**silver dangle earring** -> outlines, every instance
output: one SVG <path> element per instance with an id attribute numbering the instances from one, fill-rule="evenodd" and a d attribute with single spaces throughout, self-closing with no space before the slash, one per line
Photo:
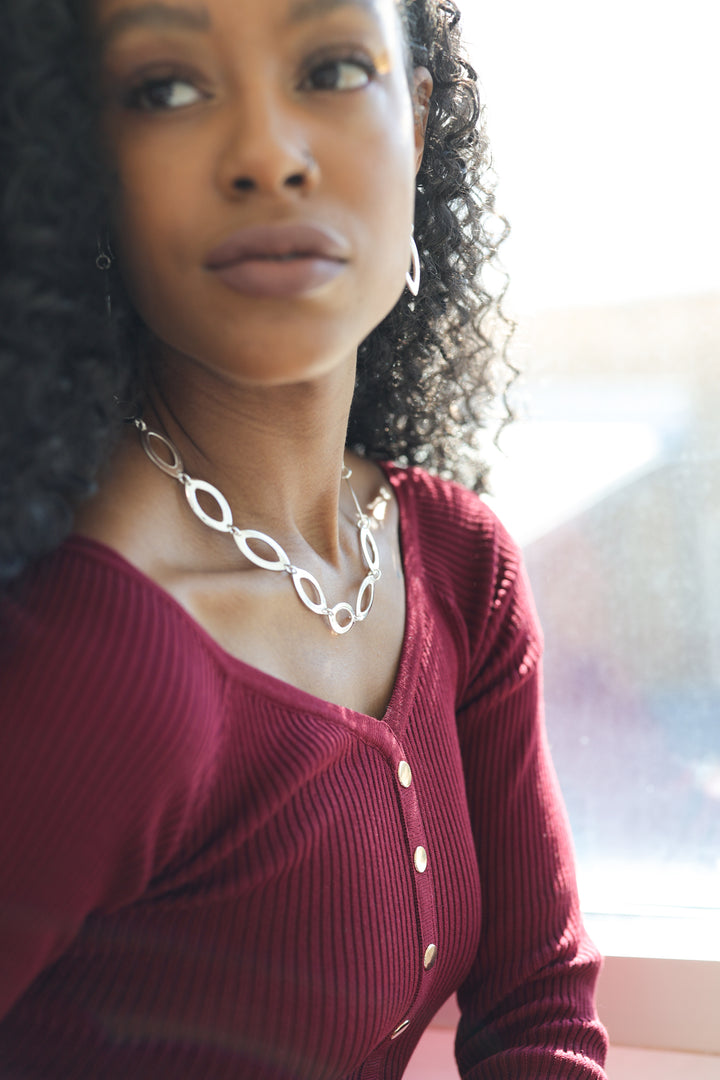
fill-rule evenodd
<path id="1" fill-rule="evenodd" d="M 420 289 L 421 275 L 421 266 L 419 253 L 414 236 L 414 226 L 410 236 L 411 259 L 411 270 L 406 273 L 406 279 L 407 287 L 413 297 L 417 297 Z"/>
<path id="2" fill-rule="evenodd" d="M 112 267 L 114 260 L 114 255 L 110 244 L 109 237 L 105 242 L 105 247 L 102 242 L 98 237 L 97 246 L 97 256 L 95 261 L 97 269 L 106 274 Z M 105 287 L 105 294 L 106 310 L 109 317 L 112 313 L 112 303 L 110 291 L 109 280 L 106 278 Z"/>

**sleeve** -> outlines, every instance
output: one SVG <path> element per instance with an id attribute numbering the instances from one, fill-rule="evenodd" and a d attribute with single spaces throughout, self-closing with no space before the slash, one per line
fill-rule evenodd
<path id="1" fill-rule="evenodd" d="M 70 946 L 90 912 L 113 910 L 136 899 L 175 850 L 186 826 L 202 756 L 190 720 L 196 695 L 186 669 L 172 661 L 176 650 L 163 625 L 162 612 L 149 610 L 131 586 L 110 588 L 101 575 L 77 592 L 58 587 L 58 603 L 39 610 L 5 603 L 0 612 L 0 996 L 0 1018 L 5 1015 L 43 969 L 52 964 Z"/>
<path id="2" fill-rule="evenodd" d="M 481 943 L 471 972 L 457 994 L 462 1014 L 456 1040 L 456 1055 L 463 1080 L 603 1080 L 607 1038 L 595 1011 L 594 992 L 601 959 L 584 931 L 579 910 L 569 826 L 548 749 L 542 707 L 541 664 L 542 640 L 520 557 L 508 537 L 500 530 L 485 624 L 471 667 L 472 675 L 458 711 L 458 727 L 482 887 L 483 907 Z"/>

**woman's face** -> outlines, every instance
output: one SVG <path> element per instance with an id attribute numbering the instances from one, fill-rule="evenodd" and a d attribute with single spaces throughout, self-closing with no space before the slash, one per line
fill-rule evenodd
<path id="1" fill-rule="evenodd" d="M 101 58 L 104 129 L 118 181 L 112 238 L 130 294 L 147 325 L 166 348 L 234 378 L 269 383 L 306 379 L 353 354 L 359 343 L 398 301 L 408 267 L 415 180 L 422 152 L 423 118 L 431 86 L 427 72 L 416 71 L 414 94 L 421 107 L 415 113 L 407 79 L 405 49 L 394 0 L 94 0 L 95 22 Z"/>

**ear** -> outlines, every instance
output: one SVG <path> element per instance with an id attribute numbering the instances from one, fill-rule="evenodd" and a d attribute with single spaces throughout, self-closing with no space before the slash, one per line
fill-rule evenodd
<path id="1" fill-rule="evenodd" d="M 419 170 L 422 162 L 425 143 L 425 136 L 429 114 L 430 103 L 433 87 L 433 79 L 427 68 L 420 66 L 414 68 L 412 94 L 414 117 L 416 157 L 416 174 Z"/>

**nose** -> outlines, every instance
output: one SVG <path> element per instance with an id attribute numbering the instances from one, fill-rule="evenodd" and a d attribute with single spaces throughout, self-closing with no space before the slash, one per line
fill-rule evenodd
<path id="1" fill-rule="evenodd" d="M 311 190 L 319 181 L 319 169 L 309 148 L 306 129 L 291 102 L 283 102 L 268 94 L 256 95 L 242 103 L 235 102 L 229 121 L 229 130 L 225 139 L 219 163 L 219 183 L 224 193 L 231 197 L 254 191 L 272 194 L 280 194 L 291 191 L 305 192 Z"/>

